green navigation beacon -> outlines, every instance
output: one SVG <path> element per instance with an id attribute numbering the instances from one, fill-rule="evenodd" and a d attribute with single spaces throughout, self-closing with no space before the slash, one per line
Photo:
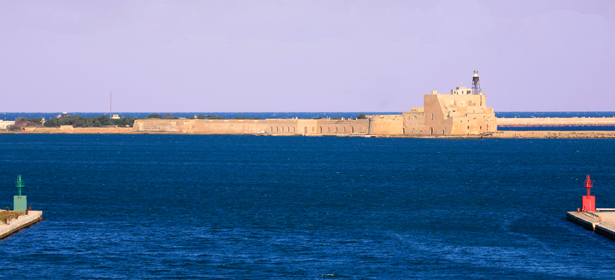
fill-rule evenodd
<path id="1" fill-rule="evenodd" d="M 26 196 L 22 196 L 21 192 L 21 188 L 25 186 L 24 185 L 20 174 L 16 183 L 16 186 L 18 189 L 19 196 L 14 196 L 14 207 L 13 211 L 26 211 L 27 207 L 27 198 Z"/>

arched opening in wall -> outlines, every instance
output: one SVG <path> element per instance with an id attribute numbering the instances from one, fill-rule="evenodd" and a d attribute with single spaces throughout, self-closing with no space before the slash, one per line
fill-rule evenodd
<path id="1" fill-rule="evenodd" d="M 434 130 L 433 132 L 433 127 L 430 127 L 430 134 L 433 134 Z"/>
<path id="2" fill-rule="evenodd" d="M 445 134 L 445 130 L 443 128 L 442 132 L 443 136 Z"/>
<path id="3" fill-rule="evenodd" d="M 351 133 L 354 133 L 354 126 L 351 126 Z"/>
<path id="4" fill-rule="evenodd" d="M 338 133 L 338 127 L 336 125 L 335 129 L 335 133 Z"/>
<path id="5" fill-rule="evenodd" d="M 402 134 L 406 134 L 405 128 L 402 128 Z"/>
<path id="6" fill-rule="evenodd" d="M 287 127 L 287 131 L 290 132 L 291 132 L 291 131 L 290 127 Z"/>
<path id="7" fill-rule="evenodd" d="M 482 130 L 482 126 L 479 126 L 479 130 L 483 131 Z"/>
<path id="8" fill-rule="evenodd" d="M 293 132 L 296 132 L 296 127 L 293 127 Z"/>
<path id="9" fill-rule="evenodd" d="M 279 132 L 279 127 L 276 126 L 276 132 Z"/>
<path id="10" fill-rule="evenodd" d="M 307 126 L 305 126 L 304 129 L 304 133 L 306 133 L 307 135 L 308 131 Z"/>
<path id="11" fill-rule="evenodd" d="M 328 126 L 327 131 L 329 134 L 331 130 L 330 127 L 330 126 Z"/>
<path id="12" fill-rule="evenodd" d="M 270 132 L 273 132 L 273 127 L 271 125 L 270 129 Z"/>
<path id="13" fill-rule="evenodd" d="M 323 129 L 321 125 L 320 127 L 320 134 L 324 133 L 323 132 Z"/>
<path id="14" fill-rule="evenodd" d="M 432 112 L 431 114 L 431 120 L 435 119 L 434 118 L 434 114 Z"/>
<path id="15" fill-rule="evenodd" d="M 284 132 L 284 128 L 282 126 L 281 128 L 281 132 Z"/>
<path id="16" fill-rule="evenodd" d="M 346 127 L 343 127 L 343 132 L 345 135 L 346 131 Z"/>
<path id="17" fill-rule="evenodd" d="M 467 128 L 468 132 L 470 129 L 470 127 L 468 125 Z"/>

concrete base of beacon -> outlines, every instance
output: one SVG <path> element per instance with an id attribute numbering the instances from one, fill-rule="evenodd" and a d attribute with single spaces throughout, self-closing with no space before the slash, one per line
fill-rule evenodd
<path id="1" fill-rule="evenodd" d="M 33 224 L 42 220 L 42 211 L 28 211 L 28 215 L 19 216 L 18 219 L 12 219 L 8 225 L 3 223 L 5 222 L 0 223 L 0 240 L 7 237 L 23 228 L 27 227 Z"/>
<path id="2" fill-rule="evenodd" d="M 611 239 L 615 239 L 615 212 L 610 211 L 606 211 L 602 212 L 599 207 L 596 212 L 577 212 L 573 211 L 567 212 L 567 219 L 597 233 L 605 236 Z"/>

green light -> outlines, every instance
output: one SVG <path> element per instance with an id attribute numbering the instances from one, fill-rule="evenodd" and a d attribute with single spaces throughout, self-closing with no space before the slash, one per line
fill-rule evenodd
<path id="1" fill-rule="evenodd" d="M 19 192 L 19 196 L 23 196 L 21 194 L 21 188 L 24 187 L 23 180 L 22 182 L 21 175 L 20 176 L 19 174 L 18 179 L 16 183 L 16 187 L 17 187 Z"/>

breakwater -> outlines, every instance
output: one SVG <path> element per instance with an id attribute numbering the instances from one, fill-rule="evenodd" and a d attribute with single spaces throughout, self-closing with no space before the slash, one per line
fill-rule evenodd
<path id="1" fill-rule="evenodd" d="M 615 117 L 608 118 L 605 117 L 601 118 L 497 118 L 498 127 L 564 127 L 584 127 L 589 126 L 593 127 L 610 126 L 615 126 Z"/>
<path id="2" fill-rule="evenodd" d="M 567 212 L 567 216 L 568 220 L 576 223 L 588 229 L 612 239 L 615 239 L 615 212 L 612 212 L 612 209 L 603 212 L 599 209 L 595 212 L 579 212 L 571 211 Z"/>
<path id="3" fill-rule="evenodd" d="M 42 220 L 42 211 L 28 211 L 28 214 L 19 216 L 17 219 L 13 219 L 9 220 L 7 224 L 3 222 L 0 223 L 0 239 L 5 238 L 21 229 L 29 226 L 41 220 Z"/>

